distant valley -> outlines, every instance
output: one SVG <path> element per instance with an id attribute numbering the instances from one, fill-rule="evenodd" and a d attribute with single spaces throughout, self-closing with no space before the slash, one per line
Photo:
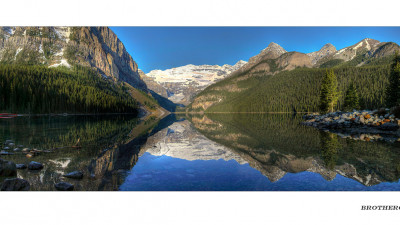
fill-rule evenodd
<path id="1" fill-rule="evenodd" d="M 229 76 L 234 71 L 235 71 L 247 63 L 241 59 L 234 65 L 230 65 L 226 64 L 222 66 L 216 65 L 189 65 L 163 70 L 153 70 L 146 74 L 140 71 L 142 79 L 145 81 L 148 88 L 158 94 L 168 99 L 177 104 L 185 105 L 189 104 L 193 97 L 208 86 Z"/>

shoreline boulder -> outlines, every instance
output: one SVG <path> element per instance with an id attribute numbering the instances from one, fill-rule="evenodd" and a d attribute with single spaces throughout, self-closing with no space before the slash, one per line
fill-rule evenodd
<path id="1" fill-rule="evenodd" d="M 13 162 L 1 159 L 0 160 L 0 176 L 6 177 L 15 176 L 17 175 L 17 171 L 16 164 Z"/>
<path id="2" fill-rule="evenodd" d="M 82 179 L 83 177 L 83 173 L 80 171 L 76 171 L 63 175 L 65 177 L 73 179 Z"/>
<path id="3" fill-rule="evenodd" d="M 23 179 L 19 178 L 14 178 L 10 179 L 5 179 L 1 187 L 1 191 L 28 191 L 30 190 L 30 186 L 29 182 Z"/>
<path id="4" fill-rule="evenodd" d="M 74 185 L 71 184 L 66 182 L 61 182 L 54 185 L 54 187 L 59 191 L 73 191 L 74 189 Z"/>
<path id="5" fill-rule="evenodd" d="M 40 163 L 33 161 L 31 161 L 28 165 L 28 169 L 31 170 L 39 170 L 43 169 L 43 165 Z"/>
<path id="6" fill-rule="evenodd" d="M 28 167 L 24 164 L 16 164 L 16 168 L 19 169 L 25 169 Z"/>

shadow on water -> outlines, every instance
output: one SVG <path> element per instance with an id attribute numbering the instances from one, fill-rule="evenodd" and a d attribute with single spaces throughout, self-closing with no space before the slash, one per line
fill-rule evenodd
<path id="1" fill-rule="evenodd" d="M 338 175 L 352 179 L 366 186 L 371 186 L 386 182 L 398 182 L 400 177 L 400 143 L 394 143 L 379 141 L 359 141 L 348 138 L 342 138 L 335 134 L 300 125 L 302 115 L 280 114 L 208 114 L 204 115 L 186 115 L 197 130 L 211 140 L 228 147 L 273 182 L 279 181 L 288 173 L 295 174 L 303 172 L 319 173 L 326 181 L 331 181 Z"/>
<path id="2" fill-rule="evenodd" d="M 95 191 L 102 190 L 118 190 L 119 185 L 124 181 L 124 174 L 134 166 L 141 154 L 140 148 L 152 134 L 173 123 L 175 119 L 174 115 L 169 115 L 161 120 L 157 120 L 153 118 L 143 121 L 127 116 L 90 116 L 56 117 L 18 118 L 14 120 L 0 121 L 0 144 L 11 138 L 17 145 L 22 145 L 26 148 L 33 148 L 44 150 L 60 148 L 51 152 L 40 154 L 31 158 L 26 158 L 26 153 L 9 151 L 14 155 L 2 155 L 1 158 L 15 162 L 27 164 L 31 161 L 43 162 L 44 169 L 40 171 L 18 170 L 18 177 L 25 179 L 31 183 L 31 190 L 39 190 L 43 191 L 54 190 L 54 184 L 63 181 L 69 182 L 75 185 L 75 190 Z M 85 173 L 83 180 L 75 180 L 62 177 L 62 175 L 79 169 Z M 79 141 L 80 148 L 70 148 Z"/>

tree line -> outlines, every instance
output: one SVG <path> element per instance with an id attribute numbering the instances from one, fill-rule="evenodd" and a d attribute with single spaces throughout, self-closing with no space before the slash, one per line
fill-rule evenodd
<path id="1" fill-rule="evenodd" d="M 211 86 L 198 95 L 220 96 L 224 100 L 208 108 L 207 112 L 314 112 L 320 111 L 320 98 L 323 80 L 326 70 L 325 68 L 298 68 L 291 71 L 283 71 L 273 76 L 269 75 L 255 76 L 245 79 L 240 80 L 239 77 L 231 77 L 215 84 Z M 357 67 L 338 67 L 332 69 L 337 79 L 337 93 L 343 93 L 337 96 L 337 103 L 334 108 L 336 110 L 344 110 L 346 106 L 345 103 L 345 93 L 351 83 L 356 87 L 359 101 L 359 107 L 363 109 L 374 109 L 386 106 L 386 90 L 389 84 L 390 64 L 384 65 L 377 65 Z M 235 92 L 224 90 L 224 86 L 236 85 L 241 91 Z"/>
<path id="2" fill-rule="evenodd" d="M 133 113 L 137 113 L 137 103 L 127 92 L 123 90 L 121 85 L 107 81 L 100 77 L 97 72 L 90 68 L 76 65 L 72 69 L 62 68 L 48 68 L 43 66 L 33 65 L 16 65 L 0 64 L 0 112 L 19 113 Z"/>

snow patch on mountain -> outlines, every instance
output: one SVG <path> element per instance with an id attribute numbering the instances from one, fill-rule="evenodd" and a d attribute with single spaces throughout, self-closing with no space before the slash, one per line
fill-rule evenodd
<path id="1" fill-rule="evenodd" d="M 54 30 L 59 38 L 66 41 L 67 44 L 69 42 L 69 38 L 71 31 L 70 32 L 70 27 L 54 27 Z"/>
<path id="2" fill-rule="evenodd" d="M 16 60 L 17 55 L 24 49 L 20 47 L 20 48 L 17 49 L 14 57 L 14 60 Z"/>
<path id="3" fill-rule="evenodd" d="M 55 67 L 64 66 L 70 68 L 71 66 L 67 61 L 66 59 L 60 59 L 62 60 L 58 63 L 52 65 L 48 67 L 52 68 L 50 67 Z"/>

